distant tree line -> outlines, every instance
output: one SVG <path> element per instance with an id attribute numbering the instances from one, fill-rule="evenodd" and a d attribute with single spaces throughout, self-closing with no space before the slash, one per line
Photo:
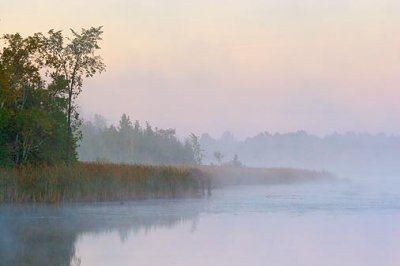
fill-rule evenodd
<path id="1" fill-rule="evenodd" d="M 84 78 L 89 77 L 105 69 L 102 58 L 95 53 L 99 48 L 98 43 L 101 39 L 102 29 L 98 28 L 82 29 L 79 33 L 71 30 L 72 37 L 64 37 L 61 31 L 50 30 L 47 34 L 37 33 L 27 37 L 23 37 L 19 34 L 5 34 L 1 39 L 4 44 L 0 52 L 0 166 L 18 166 L 24 164 L 50 164 L 62 162 L 72 163 L 77 160 L 76 147 L 81 135 L 79 130 L 80 120 L 75 101 L 82 89 Z"/>
<path id="2" fill-rule="evenodd" d="M 79 155 L 79 159 L 83 161 L 98 161 L 120 163 L 143 164 L 201 164 L 203 155 L 200 146 L 199 137 L 193 134 L 183 142 L 176 137 L 176 133 L 174 129 L 164 129 L 154 128 L 147 122 L 143 127 L 138 121 L 132 122 L 127 114 L 123 114 L 117 126 L 112 125 L 108 126 L 105 119 L 99 115 L 95 115 L 93 121 L 88 121 L 84 122 L 81 128 L 83 137 L 78 149 Z"/>
<path id="3" fill-rule="evenodd" d="M 204 150 L 204 163 L 223 164 L 239 164 L 243 162 L 246 166 L 265 167 L 288 167 L 314 169 L 331 171 L 337 173 L 367 175 L 377 174 L 394 175 L 400 173 L 400 136 L 381 134 L 366 134 L 358 133 L 332 134 L 322 137 L 309 134 L 303 131 L 284 133 L 273 133 L 263 132 L 255 136 L 240 140 L 236 139 L 231 133 L 226 132 L 219 138 L 214 138 L 207 134 L 203 134 L 200 139 L 201 146 Z"/>
<path id="4" fill-rule="evenodd" d="M 244 166 L 242 162 L 239 160 L 239 156 L 236 154 L 234 154 L 232 160 L 228 161 L 223 161 L 223 160 L 225 157 L 225 155 L 218 151 L 213 152 L 213 156 L 215 160 L 216 165 L 218 165 L 223 166 L 221 165 L 227 166 L 242 167 Z M 211 160 L 210 164 L 213 165 L 215 164 Z"/>

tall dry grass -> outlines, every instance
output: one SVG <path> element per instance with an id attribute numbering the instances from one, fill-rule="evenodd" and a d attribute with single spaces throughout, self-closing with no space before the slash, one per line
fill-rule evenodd
<path id="1" fill-rule="evenodd" d="M 190 197 L 204 195 L 206 191 L 210 194 L 212 187 L 220 187 L 232 185 L 283 184 L 304 182 L 327 181 L 335 180 L 334 176 L 326 172 L 286 168 L 258 168 L 223 166 L 198 166 L 194 167 L 180 166 L 156 166 L 101 163 L 87 163 L 81 162 L 73 165 L 41 166 L 25 166 L 13 169 L 0 169 L 0 203 L 11 202 L 62 202 L 85 201 L 110 201 L 155 198 Z"/>
<path id="2" fill-rule="evenodd" d="M 203 175 L 211 178 L 214 187 L 221 187 L 229 185 L 249 185 L 272 184 L 285 184 L 311 182 L 327 182 L 336 180 L 336 177 L 332 174 L 328 172 L 291 168 L 268 168 L 246 167 L 224 166 L 217 166 L 201 166 L 197 168 Z"/>
<path id="3" fill-rule="evenodd" d="M 26 166 L 8 170 L 0 168 L 0 202 L 45 202 L 78 201 L 101 201 L 124 200 L 152 198 L 195 196 L 202 194 L 203 185 L 202 177 L 193 176 L 191 170 L 181 167 L 132 165 L 93 163 L 78 163 L 73 165 L 41 166 Z"/>

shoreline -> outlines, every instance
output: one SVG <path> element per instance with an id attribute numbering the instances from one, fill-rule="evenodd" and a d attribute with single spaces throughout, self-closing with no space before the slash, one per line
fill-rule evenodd
<path id="1" fill-rule="evenodd" d="M 0 204 L 9 203 L 37 203 L 100 202 L 120 202 L 136 200 L 168 198 L 193 198 L 211 195 L 212 189 L 231 185 L 284 184 L 329 181 L 336 180 L 331 173 L 310 170 L 286 168 L 260 168 L 221 166 L 177 166 L 171 165 L 167 166 L 118 164 L 104 163 L 79 162 L 72 165 L 38 166 L 27 166 L 11 169 L 0 168 Z"/>

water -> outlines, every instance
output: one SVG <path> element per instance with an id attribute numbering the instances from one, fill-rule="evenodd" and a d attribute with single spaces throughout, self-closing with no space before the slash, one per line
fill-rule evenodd
<path id="1" fill-rule="evenodd" d="M 375 179 L 329 184 L 312 184 L 265 186 L 242 186 L 215 190 L 211 198 L 176 200 L 150 200 L 135 202 L 64 205 L 60 207 L 23 205 L 0 206 L 0 265 L 175 265 L 255 265 L 340 265 L 385 266 L 398 265 L 400 258 L 400 182 L 381 178 L 379 182 Z"/>

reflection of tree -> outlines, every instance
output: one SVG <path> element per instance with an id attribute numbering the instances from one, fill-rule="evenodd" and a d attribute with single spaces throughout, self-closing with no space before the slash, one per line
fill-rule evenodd
<path id="1" fill-rule="evenodd" d="M 141 230 L 148 231 L 160 227 L 171 227 L 183 221 L 195 220 L 200 210 L 199 200 L 192 200 L 198 204 L 189 204 L 184 201 L 145 201 L 138 203 L 130 203 L 119 205 L 113 203 L 107 204 L 81 205 L 59 207 L 39 206 L 0 206 L 0 265 L 11 265 L 80 265 L 80 259 L 75 256 L 75 243 L 80 235 L 88 233 L 98 233 L 117 229 L 122 241 L 125 241 L 131 232 L 136 233 Z"/>

